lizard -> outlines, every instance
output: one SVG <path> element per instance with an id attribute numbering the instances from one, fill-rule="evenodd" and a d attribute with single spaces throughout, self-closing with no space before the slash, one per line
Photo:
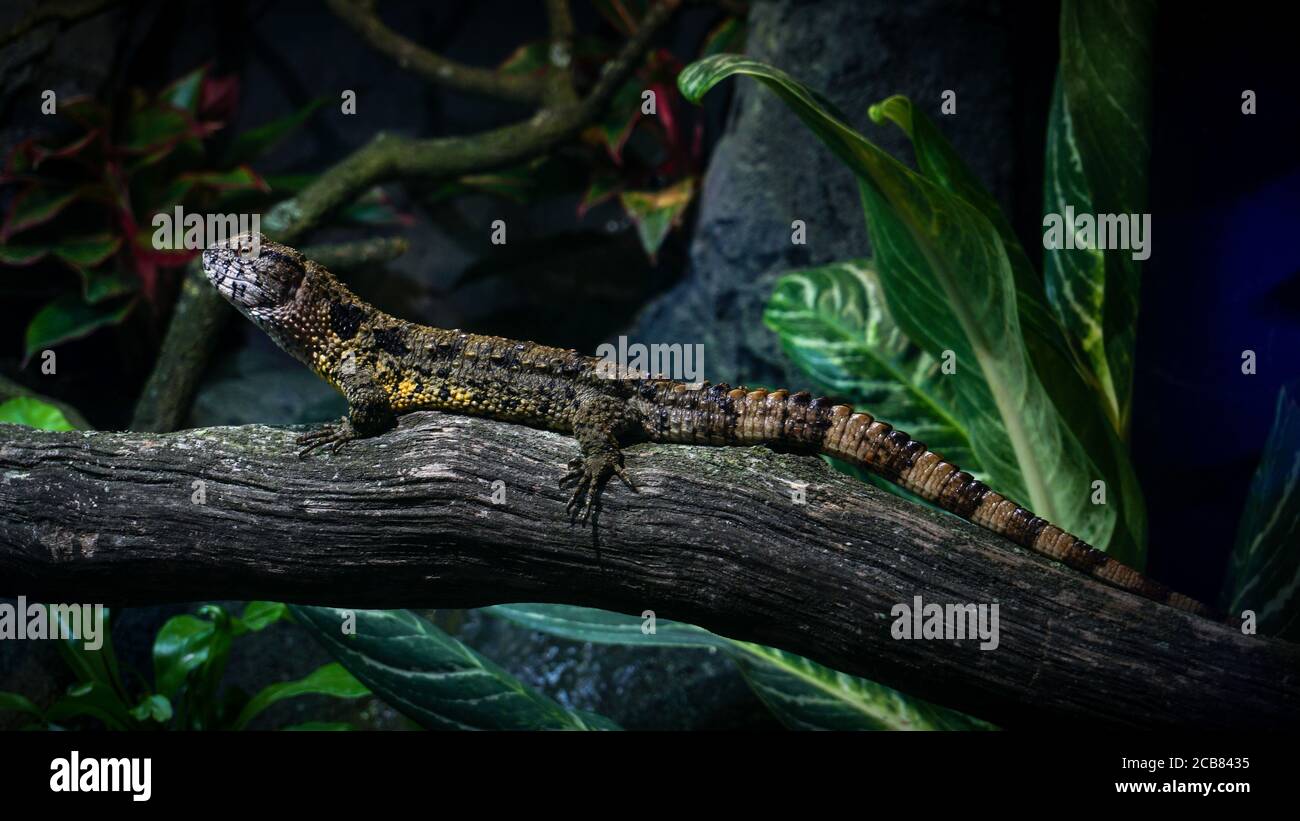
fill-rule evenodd
<path id="1" fill-rule="evenodd" d="M 560 479 L 560 486 L 575 485 L 565 509 L 573 519 L 587 520 L 609 478 L 616 476 L 634 492 L 637 488 L 625 468 L 622 447 L 640 441 L 717 446 L 765 444 L 796 452 L 831 456 L 871 471 L 940 508 L 1105 583 L 1188 612 L 1215 618 L 1212 609 L 1151 579 L 1005 497 L 912 437 L 866 412 L 802 391 L 733 388 L 724 383 L 695 385 L 642 373 L 612 372 L 606 360 L 543 344 L 424 326 L 394 317 L 363 301 L 323 267 L 296 250 L 258 235 L 243 235 L 214 244 L 202 253 L 202 267 L 212 287 L 286 351 L 343 394 L 349 412 L 339 421 L 298 437 L 302 457 L 322 447 L 335 452 L 353 440 L 378 436 L 396 427 L 398 416 L 421 409 L 466 414 L 571 434 L 580 450 Z"/>

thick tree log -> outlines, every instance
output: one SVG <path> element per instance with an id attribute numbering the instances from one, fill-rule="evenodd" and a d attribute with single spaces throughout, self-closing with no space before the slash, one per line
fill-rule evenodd
<path id="1" fill-rule="evenodd" d="M 174 434 L 48 433 L 0 425 L 0 595 L 125 605 L 208 599 L 267 599 L 349 607 L 469 607 L 520 601 L 562 602 L 685 620 L 733 637 L 776 646 L 1007 726 L 1041 727 L 1044 720 L 1146 726 L 1294 728 L 1300 721 L 1300 645 L 1258 637 L 1106 587 L 953 517 L 914 505 L 832 472 L 817 460 L 756 449 L 640 445 L 629 449 L 626 462 L 641 490 L 610 484 L 595 527 L 569 524 L 557 478 L 577 448 L 567 437 L 494 422 L 424 412 L 408 415 L 395 433 L 352 444 L 340 454 L 297 458 L 293 431 L 256 426 L 192 430 Z M 918 596 L 931 603 L 999 604 L 997 649 L 980 650 L 978 640 L 895 640 L 891 609 Z M 806 505 L 792 503 L 792 483 L 807 482 Z M 496 481 L 504 483 L 504 503 L 492 502 Z"/>

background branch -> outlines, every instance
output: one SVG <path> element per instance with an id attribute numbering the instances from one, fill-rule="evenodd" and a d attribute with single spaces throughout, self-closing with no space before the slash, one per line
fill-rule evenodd
<path id="1" fill-rule="evenodd" d="M 469 92 L 520 102 L 539 102 L 546 88 L 544 78 L 532 75 L 504 73 L 496 70 L 468 66 L 449 59 L 421 46 L 389 28 L 378 16 L 371 3 L 359 3 L 352 0 L 325 0 L 331 11 L 356 32 L 372 48 L 394 59 L 399 66 L 433 83 Z"/>
<path id="2" fill-rule="evenodd" d="M 581 101 L 562 107 L 541 109 L 528 120 L 483 133 L 462 137 L 415 139 L 382 133 L 325 172 L 296 197 L 278 205 L 262 220 L 268 235 L 290 245 L 319 225 L 327 216 L 376 184 L 397 179 L 439 180 L 501 167 L 536 156 L 574 135 L 596 119 L 620 85 L 635 72 L 652 40 L 681 4 L 676 0 L 652 4 L 636 33 L 605 67 L 597 83 Z M 191 276 L 184 282 L 156 364 L 136 405 L 131 426 L 133 430 L 159 432 L 177 429 L 182 423 L 202 371 L 216 343 L 216 331 L 229 313 L 229 307 L 215 290 Z"/>
<path id="3" fill-rule="evenodd" d="M 66 2 L 59 2 L 55 0 L 44 0 L 7 31 L 0 33 L 0 48 L 4 47 L 29 33 L 30 31 L 47 22 L 58 21 L 62 24 L 74 23 L 93 16 L 117 4 L 123 0 L 70 0 Z"/>
<path id="4" fill-rule="evenodd" d="M 596 529 L 568 525 L 556 479 L 576 448 L 571 438 L 483 420 L 426 413 L 403 417 L 400 429 L 325 458 L 297 459 L 292 431 L 256 426 L 194 430 L 176 434 L 50 433 L 0 425 L 0 595 L 137 605 L 170 601 L 256 598 L 348 607 L 469 607 L 519 601 L 564 602 L 689 621 L 728 636 L 772 645 L 1006 726 L 1041 726 L 1043 721 L 1117 725 L 1280 728 L 1300 725 L 1300 645 L 1257 637 L 1106 587 L 950 516 L 922 508 L 830 471 L 818 460 L 750 449 L 641 445 L 628 450 L 628 465 L 641 487 L 639 494 L 611 484 Z M 973 641 L 891 639 L 892 607 L 917 595 L 932 603 L 999 603 L 999 647 L 985 652 Z M 806 506 L 791 504 L 790 482 L 809 482 Z M 491 504 L 492 481 L 506 482 L 505 505 Z"/>

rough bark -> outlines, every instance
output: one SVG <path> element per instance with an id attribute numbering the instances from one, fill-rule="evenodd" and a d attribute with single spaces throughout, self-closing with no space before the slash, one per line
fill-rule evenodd
<path id="1" fill-rule="evenodd" d="M 298 459 L 291 430 L 255 426 L 200 429 L 175 434 L 47 433 L 0 425 L 0 595 L 125 605 L 208 599 L 268 599 L 351 607 L 469 607 L 520 601 L 562 602 L 685 620 L 733 637 L 773 645 L 1011 727 L 1048 720 L 1147 726 L 1294 727 L 1299 721 L 1300 645 L 1257 637 L 1103 586 L 950 516 L 924 509 L 832 472 L 818 461 L 766 450 L 644 445 L 629 449 L 628 463 L 641 492 L 610 485 L 595 528 L 569 525 L 556 479 L 577 448 L 567 437 L 494 422 L 427 413 L 405 416 L 398 431 L 352 445 L 337 455 Z M 996 650 L 979 650 L 978 642 L 891 639 L 892 607 L 917 595 L 936 603 L 999 603 L 1001 636 Z M 792 504 L 793 482 L 808 482 L 806 506 Z M 493 481 L 505 482 L 505 504 L 492 504 Z"/>

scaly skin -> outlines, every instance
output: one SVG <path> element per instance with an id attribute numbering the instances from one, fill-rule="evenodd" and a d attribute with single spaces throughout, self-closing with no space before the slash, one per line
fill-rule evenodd
<path id="1" fill-rule="evenodd" d="M 351 440 L 379 435 L 395 427 L 397 416 L 420 409 L 476 415 L 574 435 L 581 449 L 560 484 L 577 483 L 567 509 L 586 521 L 609 477 L 615 474 L 635 490 L 623 467 L 622 446 L 640 441 L 717 445 L 773 444 L 792 451 L 831 455 L 870 470 L 930 502 L 1019 544 L 1113 585 L 1190 612 L 1211 616 L 1204 604 L 1171 591 L 1003 497 L 912 438 L 865 413 L 803 392 L 749 390 L 718 384 L 692 390 L 680 382 L 637 374 L 611 378 L 602 361 L 572 350 L 422 326 L 390 316 L 365 303 L 324 269 L 294 249 L 260 238 L 260 252 L 254 259 L 239 247 L 246 237 L 205 250 L 202 263 L 209 280 L 230 302 L 289 352 L 342 392 L 350 411 L 341 421 L 300 438 L 304 455 L 323 446 L 335 451 Z"/>

